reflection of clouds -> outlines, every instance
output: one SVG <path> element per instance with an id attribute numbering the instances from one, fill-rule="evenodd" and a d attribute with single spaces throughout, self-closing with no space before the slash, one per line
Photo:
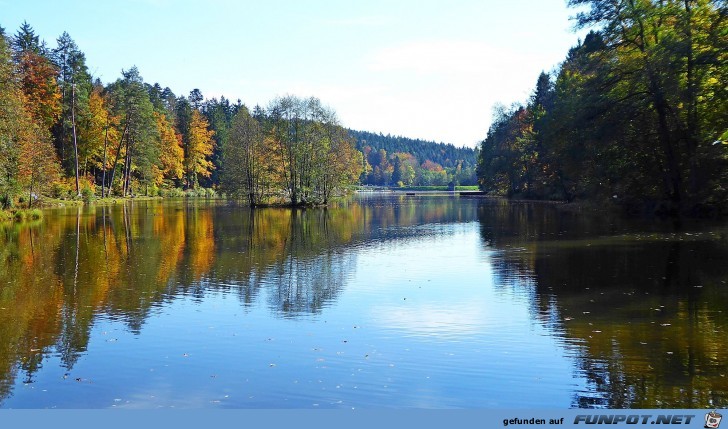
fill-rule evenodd
<path id="1" fill-rule="evenodd" d="M 213 407 L 217 405 L 221 405 L 226 399 L 226 395 L 222 394 L 205 391 L 199 391 L 192 395 L 189 390 L 179 391 L 172 385 L 167 383 L 163 385 L 153 386 L 146 390 L 136 392 L 129 395 L 114 399 L 109 406 L 115 408 L 134 409 L 168 408 L 170 407 L 184 409 L 197 409 Z"/>
<path id="2" fill-rule="evenodd" d="M 398 330 L 407 332 L 414 336 L 446 338 L 458 338 L 482 333 L 483 326 L 488 324 L 483 304 L 463 302 L 461 303 L 453 303 L 446 306 L 430 304 L 419 305 L 415 307 L 382 307 L 374 308 L 371 319 L 387 329 Z"/>

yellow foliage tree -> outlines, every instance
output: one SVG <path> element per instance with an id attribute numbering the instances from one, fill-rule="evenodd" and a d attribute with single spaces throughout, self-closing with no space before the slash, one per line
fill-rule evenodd
<path id="1" fill-rule="evenodd" d="M 50 140 L 50 135 L 46 130 L 42 129 L 36 124 L 32 124 L 29 138 L 20 140 L 19 150 L 18 167 L 18 182 L 30 196 L 28 206 L 31 207 L 34 199 L 52 183 L 60 179 L 60 164 L 53 146 Z"/>
<path id="2" fill-rule="evenodd" d="M 185 157 L 185 171 L 187 188 L 196 188 L 198 185 L 198 176 L 209 177 L 214 167 L 213 163 L 209 159 L 213 152 L 213 139 L 214 131 L 208 129 L 209 125 L 207 121 L 198 110 L 193 110 L 191 117 L 188 133 L 188 142 Z"/>
<path id="3" fill-rule="evenodd" d="M 164 114 L 158 112 L 154 112 L 155 121 L 159 134 L 160 159 L 161 165 L 159 168 L 155 168 L 154 177 L 154 181 L 157 186 L 161 185 L 164 179 L 182 179 L 184 172 L 184 151 L 182 145 L 182 138 L 174 129 L 171 123 Z"/>
<path id="4" fill-rule="evenodd" d="M 89 167 L 95 169 L 108 169 L 111 165 L 111 159 L 115 153 L 111 153 L 114 149 L 111 143 L 119 140 L 119 131 L 117 126 L 119 118 L 111 115 L 107 106 L 107 102 L 102 95 L 103 88 L 99 86 L 94 88 L 89 97 L 89 108 L 88 123 L 84 124 L 85 126 L 80 127 L 80 138 L 81 144 L 79 148 L 79 155 L 83 164 L 83 175 L 87 175 Z"/>

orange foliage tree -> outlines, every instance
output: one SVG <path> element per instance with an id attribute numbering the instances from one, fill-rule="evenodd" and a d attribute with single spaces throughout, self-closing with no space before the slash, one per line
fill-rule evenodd
<path id="1" fill-rule="evenodd" d="M 161 185 L 164 179 L 182 179 L 184 171 L 184 151 L 182 145 L 182 138 L 174 129 L 172 124 L 163 113 L 154 112 L 155 121 L 159 133 L 160 161 L 160 166 L 155 167 L 154 181 L 157 186 Z"/>
<path id="2" fill-rule="evenodd" d="M 19 67 L 22 83 L 22 90 L 26 97 L 28 110 L 33 117 L 44 130 L 49 130 L 60 117 L 61 109 L 61 96 L 56 79 L 57 72 L 50 60 L 35 52 L 29 51 L 20 54 Z"/>
<path id="3" fill-rule="evenodd" d="M 214 131 L 208 129 L 209 126 L 207 121 L 198 110 L 194 109 L 192 113 L 189 126 L 187 150 L 184 165 L 186 180 L 186 184 L 188 188 L 198 188 L 198 176 L 209 177 L 214 167 L 209 158 L 213 152 L 213 139 Z"/>
<path id="4" fill-rule="evenodd" d="M 39 79 L 50 86 L 42 88 L 31 88 L 32 99 L 25 95 L 23 90 L 29 81 L 24 78 L 28 76 L 34 79 L 49 72 L 47 60 L 44 66 L 37 68 L 31 67 L 32 61 L 26 62 L 27 69 L 34 72 L 17 75 L 11 59 L 10 50 L 4 37 L 0 37 L 0 206 L 6 208 L 12 204 L 21 191 L 27 191 L 30 197 L 28 205 L 31 205 L 37 192 L 58 179 L 60 170 L 55 152 L 50 140 L 48 118 L 45 114 L 53 115 L 54 106 L 58 106 L 57 92 L 53 92 L 53 76 L 48 74 L 48 79 Z M 38 55 L 29 51 L 25 59 L 35 59 L 42 62 Z M 49 101 L 43 98 L 44 88 L 50 90 Z"/>

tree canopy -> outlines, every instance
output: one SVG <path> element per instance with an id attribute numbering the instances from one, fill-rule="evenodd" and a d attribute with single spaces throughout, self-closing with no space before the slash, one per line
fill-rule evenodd
<path id="1" fill-rule="evenodd" d="M 728 40 L 725 2 L 706 0 L 663 1 L 649 0 L 570 0 L 568 5 L 583 8 L 576 16 L 578 26 L 592 29 L 585 39 L 569 51 L 565 60 L 553 75 L 541 74 L 533 95 L 527 103 L 497 110 L 486 139 L 481 143 L 478 164 L 478 179 L 483 190 L 505 195 L 568 200 L 587 199 L 616 201 L 631 210 L 671 214 L 688 212 L 699 215 L 725 211 L 728 200 L 728 147 L 721 138 L 728 128 L 728 66 Z"/>
<path id="2" fill-rule="evenodd" d="M 68 33 L 58 36 L 55 47 L 48 47 L 26 21 L 15 35 L 8 36 L 3 29 L 0 33 L 0 200 L 3 208 L 32 202 L 43 195 L 59 198 L 75 198 L 84 195 L 116 196 L 169 194 L 178 195 L 180 189 L 195 193 L 201 187 L 218 189 L 232 196 L 245 194 L 249 203 L 287 202 L 295 205 L 324 203 L 358 181 L 364 161 L 348 133 L 339 123 L 333 110 L 324 106 L 318 99 L 288 96 L 274 100 L 266 110 L 257 106 L 252 115 L 239 99 L 235 104 L 224 97 L 206 100 L 199 89 L 193 89 L 186 98 L 157 83 L 146 83 L 136 65 L 124 70 L 119 78 L 108 84 L 93 79 L 87 68 L 85 56 Z"/>

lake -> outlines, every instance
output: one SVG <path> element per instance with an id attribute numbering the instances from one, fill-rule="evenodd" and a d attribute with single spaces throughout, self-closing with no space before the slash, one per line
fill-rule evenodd
<path id="1" fill-rule="evenodd" d="M 0 225 L 0 405 L 4 408 L 553 408 L 580 407 L 643 408 L 726 408 L 728 397 L 728 226 L 708 221 L 686 221 L 679 229 L 672 223 L 559 211 L 556 205 L 446 196 L 371 195 L 361 195 L 329 209 L 245 209 L 213 201 L 136 201 L 118 205 L 48 210 L 38 223 Z"/>

